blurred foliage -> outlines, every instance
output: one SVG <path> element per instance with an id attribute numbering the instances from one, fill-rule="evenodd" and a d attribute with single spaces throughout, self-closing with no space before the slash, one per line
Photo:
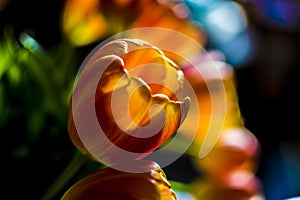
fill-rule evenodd
<path id="1" fill-rule="evenodd" d="M 79 59 L 78 52 L 70 45 L 64 42 L 50 49 L 44 49 L 35 38 L 23 31 L 18 38 L 16 38 L 12 27 L 6 27 L 1 38 L 0 49 L 0 130 L 2 137 L 1 150 L 4 154 L 2 162 L 8 164 L 2 166 L 5 173 L 4 178 L 6 191 L 12 199 L 21 194 L 31 199 L 38 199 L 46 190 L 68 164 L 76 150 L 69 140 L 67 132 L 67 119 L 69 107 L 69 102 L 74 80 L 79 66 Z M 84 174 L 78 173 L 79 178 L 99 166 L 94 163 L 88 161 L 84 167 Z M 11 192 L 16 188 L 23 193 Z M 29 189 L 34 187 L 34 191 Z"/>
<path id="2" fill-rule="evenodd" d="M 12 30 L 8 29 L 2 39 L 0 49 L 1 64 L 0 73 L 0 81 L 1 95 L 3 100 L 0 105 L 1 111 L 5 115 L 1 117 L 1 128 L 5 128 L 5 124 L 17 117 L 25 116 L 26 129 L 28 133 L 27 138 L 29 142 L 34 142 L 38 139 L 42 129 L 45 125 L 47 117 L 53 118 L 56 123 L 62 126 L 65 126 L 69 101 L 69 97 L 73 84 L 75 68 L 73 67 L 75 64 L 71 49 L 64 45 L 59 46 L 57 49 L 47 52 L 43 49 L 35 39 L 25 32 L 21 34 L 19 40 L 13 37 Z M 55 136 L 60 131 L 52 130 L 52 135 Z"/>

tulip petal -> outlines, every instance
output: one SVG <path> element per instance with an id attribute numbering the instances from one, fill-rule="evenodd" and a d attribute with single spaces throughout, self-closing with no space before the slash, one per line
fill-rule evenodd
<path id="1" fill-rule="evenodd" d="M 119 90 L 118 98 L 112 98 L 117 100 L 118 100 L 118 105 L 117 103 L 111 108 L 121 112 L 114 116 L 113 115 L 110 110 L 106 111 L 103 110 L 103 106 L 107 98 L 111 101 L 112 97 L 108 94 L 104 95 L 109 97 L 97 98 L 96 106 L 96 110 L 102 112 L 97 112 L 99 122 L 104 131 L 112 142 L 123 149 L 133 152 L 147 153 L 153 151 L 168 139 L 178 128 L 184 119 L 189 107 L 189 99 L 187 98 L 184 102 L 172 101 L 165 94 L 159 94 L 151 95 L 151 90 L 139 79 L 131 78 L 130 84 L 123 90 Z M 139 87 L 132 94 L 128 93 L 130 87 L 134 88 Z M 126 103 L 126 99 L 129 99 L 128 110 L 124 110 Z M 129 136 L 129 132 L 133 132 Z M 145 127 L 150 126 L 151 123 L 151 127 Z"/>
<path id="2" fill-rule="evenodd" d="M 121 40 L 114 40 L 116 41 L 112 41 L 104 45 L 99 49 L 98 48 L 96 52 L 93 52 L 92 56 L 87 58 L 89 59 L 86 61 L 84 69 L 88 69 L 92 64 L 100 58 L 104 56 L 112 55 L 119 56 L 127 52 L 128 46 L 128 45 L 125 41 Z"/>
<path id="3" fill-rule="evenodd" d="M 112 77 L 117 77 L 124 74 L 122 67 L 122 61 L 116 56 L 107 56 L 101 58 L 96 62 L 87 70 L 83 70 L 78 79 L 75 85 L 74 90 L 72 95 L 72 99 L 69 114 L 68 125 L 68 129 L 70 137 L 75 146 L 79 148 L 83 153 L 86 153 L 86 150 L 78 134 L 77 129 L 84 127 L 91 114 L 93 111 L 92 107 L 88 105 L 94 100 L 90 99 L 94 96 L 91 94 L 96 93 L 92 90 L 96 90 L 99 79 L 97 75 L 99 67 L 112 66 L 117 66 L 116 75 Z M 109 83 L 112 83 L 114 79 L 107 79 L 108 74 L 99 82 L 103 83 L 103 88 L 101 88 L 101 91 L 109 91 Z M 86 127 L 86 130 L 92 127 Z M 76 120 L 76 125 L 74 124 Z"/>
<path id="4" fill-rule="evenodd" d="M 178 100 L 178 95 L 181 91 L 183 73 L 179 70 L 178 66 L 166 57 L 163 52 L 152 46 L 146 46 L 146 47 L 129 52 L 121 56 L 127 69 L 131 76 L 141 77 L 151 88 L 153 94 L 157 94 L 160 93 L 165 94 L 173 100 Z"/>
<path id="5" fill-rule="evenodd" d="M 171 188 L 171 185 L 162 169 L 154 162 L 151 161 L 147 162 L 140 162 L 136 164 L 143 168 L 144 173 L 131 173 L 119 171 L 112 168 L 104 168 L 92 173 L 80 180 L 68 189 L 64 194 L 60 200 L 65 200 L 72 199 L 70 200 L 93 199 L 107 199 L 112 200 L 127 199 L 138 200 L 142 199 L 161 200 L 176 200 L 177 196 Z"/>
<path id="6" fill-rule="evenodd" d="M 187 112 L 189 108 L 190 99 L 188 98 L 187 98 L 183 101 L 185 102 L 177 102 L 171 101 L 165 106 L 166 112 L 166 120 L 165 125 L 162 131 L 162 135 L 166 136 L 165 137 L 164 139 L 166 140 L 176 131 L 183 121 L 187 114 Z"/>

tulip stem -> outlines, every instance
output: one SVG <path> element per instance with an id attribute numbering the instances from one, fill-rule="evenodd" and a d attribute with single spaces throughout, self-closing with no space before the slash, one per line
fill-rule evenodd
<path id="1" fill-rule="evenodd" d="M 87 159 L 88 157 L 80 152 L 81 151 L 77 151 L 74 155 L 71 161 L 60 175 L 49 188 L 41 199 L 42 200 L 50 200 L 54 198 L 70 180 L 79 170 L 83 165 Z"/>

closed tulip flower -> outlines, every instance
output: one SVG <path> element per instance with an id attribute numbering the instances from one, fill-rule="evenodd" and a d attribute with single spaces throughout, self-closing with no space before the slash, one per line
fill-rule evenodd
<path id="1" fill-rule="evenodd" d="M 203 176 L 200 177 L 192 184 L 193 192 L 199 199 L 216 200 L 221 199 L 263 199 L 262 188 L 260 181 L 255 174 L 260 145 L 254 134 L 244 126 L 244 120 L 240 111 L 236 89 L 235 75 L 232 67 L 222 60 L 222 54 L 212 51 L 203 56 L 199 55 L 196 59 L 196 68 L 187 66 L 182 69 L 187 80 L 189 81 L 196 92 L 198 102 L 200 106 L 200 117 L 197 134 L 189 152 L 192 156 L 192 162 L 194 166 Z M 201 71 L 212 72 L 202 76 L 197 72 L 197 68 Z M 206 147 L 211 147 L 204 155 L 201 151 L 203 146 Z M 215 68 L 217 69 L 216 73 L 212 73 Z M 215 98 L 217 103 L 213 104 Z M 217 86 L 223 85 L 222 88 Z M 210 90 L 209 86 L 213 86 Z"/>
<path id="2" fill-rule="evenodd" d="M 208 200 L 237 200 L 265 200 L 264 196 L 262 192 L 262 184 L 260 180 L 256 176 L 250 172 L 246 171 L 237 171 L 227 176 L 227 185 L 221 185 L 217 184 L 212 180 L 207 177 L 196 181 L 190 185 L 191 190 L 196 199 L 199 200 L 203 199 Z"/>
<path id="3" fill-rule="evenodd" d="M 253 174 L 256 170 L 256 166 L 258 157 L 259 149 L 259 143 L 255 136 L 247 129 L 244 127 L 237 127 L 233 128 L 228 128 L 223 131 L 218 141 L 215 146 L 209 154 L 205 157 L 201 159 L 197 158 L 193 159 L 196 167 L 206 174 L 205 175 L 210 177 L 221 184 L 227 185 L 229 176 L 237 171 L 247 171 Z"/>
<path id="4" fill-rule="evenodd" d="M 142 166 L 145 172 L 143 173 L 131 173 L 119 171 L 112 168 L 104 168 L 92 173 L 80 180 L 68 189 L 64 194 L 60 200 L 83 200 L 87 199 L 92 200 L 96 199 L 117 200 L 123 199 L 124 200 L 139 200 L 143 199 L 148 200 L 176 200 L 177 198 L 176 194 L 171 188 L 171 184 L 167 179 L 166 175 L 159 165 L 154 162 L 148 162 Z"/>
<path id="5" fill-rule="evenodd" d="M 127 152 L 133 152 L 133 156 L 127 159 L 135 160 L 139 159 L 157 149 L 173 135 L 183 121 L 187 113 L 189 106 L 189 97 L 180 98 L 181 89 L 184 78 L 182 71 L 157 48 L 141 40 L 119 39 L 111 42 L 98 49 L 84 64 L 83 68 L 73 92 L 68 123 L 69 134 L 72 141 L 79 150 L 103 161 L 111 160 L 107 162 L 119 162 L 125 158 L 117 153 L 121 149 Z"/>
<path id="6" fill-rule="evenodd" d="M 201 77 L 196 73 L 195 68 L 189 67 L 183 68 L 186 79 L 188 79 L 197 93 L 197 97 L 200 107 L 200 118 L 198 131 L 192 147 L 190 150 L 192 155 L 196 155 L 194 159 L 193 159 L 197 167 L 206 174 L 218 180 L 235 170 L 245 170 L 253 172 L 255 171 L 260 144 L 254 134 L 245 127 L 242 115 L 241 116 L 236 89 L 235 75 L 231 66 L 222 60 L 222 56 L 215 52 L 210 52 L 210 59 L 203 57 L 198 60 L 198 67 L 202 70 L 206 68 L 206 70 L 213 67 L 218 67 L 220 75 L 216 74 L 211 74 L 211 76 Z M 211 142 L 214 146 L 204 157 L 200 158 L 197 155 L 201 148 L 204 142 Z M 225 89 L 221 90 L 209 90 L 207 85 L 212 84 L 220 84 L 222 83 Z M 217 130 L 212 134 L 216 134 L 213 140 L 205 140 L 210 129 Z M 220 96 L 220 105 L 216 104 L 212 104 L 213 98 L 215 98 Z M 221 122 L 217 123 L 212 120 L 213 115 L 220 115 L 215 119 Z M 212 106 L 217 106 L 216 112 L 211 111 L 215 108 Z M 219 135 L 215 133 L 219 130 Z M 225 96 L 222 102 L 222 96 Z M 211 96 L 213 92 L 215 96 Z M 214 128 L 211 126 L 217 126 Z"/>
<path id="7" fill-rule="evenodd" d="M 197 99 L 199 103 L 201 111 L 200 114 L 201 120 L 199 120 L 199 129 L 195 141 L 198 151 L 211 126 L 216 126 L 215 130 L 220 131 L 223 129 L 232 127 L 243 126 L 243 119 L 240 113 L 240 109 L 238 103 L 238 97 L 236 93 L 236 83 L 234 71 L 231 66 L 222 60 L 222 55 L 217 52 L 212 51 L 207 54 L 199 55 L 196 61 L 196 67 L 192 67 L 188 66 L 182 69 L 184 72 L 186 78 L 190 82 L 197 94 Z M 201 71 L 213 71 L 205 77 L 199 75 L 196 70 L 197 68 Z M 219 116 L 215 118 L 219 121 L 219 123 L 212 121 L 212 115 Z M 217 99 L 220 101 L 216 104 L 213 104 L 213 100 Z M 212 90 L 207 86 L 212 86 Z M 211 69 L 217 69 L 215 72 Z M 221 86 L 222 84 L 223 88 L 217 86 Z"/>
<path id="8" fill-rule="evenodd" d="M 202 157 L 206 156 L 216 143 L 221 134 L 222 130 L 226 128 L 237 127 L 242 127 L 244 122 L 239 110 L 238 99 L 236 92 L 235 74 L 231 66 L 223 61 L 223 55 L 216 51 L 211 51 L 207 53 L 200 52 L 192 58 L 190 62 L 187 62 L 183 59 L 169 52 L 165 54 L 180 65 L 186 79 L 191 85 L 196 95 L 196 100 L 200 108 L 200 112 L 192 114 L 196 117 L 200 117 L 198 121 L 186 121 L 186 123 L 192 125 L 190 126 L 185 126 L 181 131 L 189 137 L 190 130 L 189 129 L 195 123 L 199 124 L 197 130 L 193 143 L 187 152 L 194 156 L 198 157 L 198 156 Z"/>

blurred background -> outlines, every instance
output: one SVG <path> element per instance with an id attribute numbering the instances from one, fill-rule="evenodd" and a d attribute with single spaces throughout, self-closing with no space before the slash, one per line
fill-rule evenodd
<path id="1" fill-rule="evenodd" d="M 39 199 L 42 195 L 70 161 L 76 150 L 71 142 L 67 133 L 67 120 L 70 94 L 77 71 L 82 61 L 100 40 L 83 45 L 74 47 L 66 41 L 61 25 L 61 17 L 65 1 L 56 0 L 48 1 L 26 0 L 22 1 L 14 0 L 0 0 L 0 123 L 3 184 L 2 192 L 12 198 L 25 197 L 29 199 Z M 245 121 L 245 126 L 254 133 L 261 144 L 257 175 L 263 183 L 266 200 L 279 200 L 300 195 L 300 132 L 298 128 L 300 108 L 299 104 L 300 60 L 300 2 L 296 0 L 241 0 L 237 1 L 215 0 L 186 0 L 193 21 L 203 27 L 207 36 L 207 49 L 216 49 L 223 53 L 226 61 L 234 68 L 237 78 L 237 87 L 240 109 Z M 196 173 L 187 165 L 183 157 L 176 163 L 166 169 L 171 179 L 177 179 L 184 182 L 190 180 Z M 72 180 L 76 180 L 98 167 L 94 162 L 87 161 Z M 173 170 L 180 165 L 188 171 L 176 176 Z"/>

